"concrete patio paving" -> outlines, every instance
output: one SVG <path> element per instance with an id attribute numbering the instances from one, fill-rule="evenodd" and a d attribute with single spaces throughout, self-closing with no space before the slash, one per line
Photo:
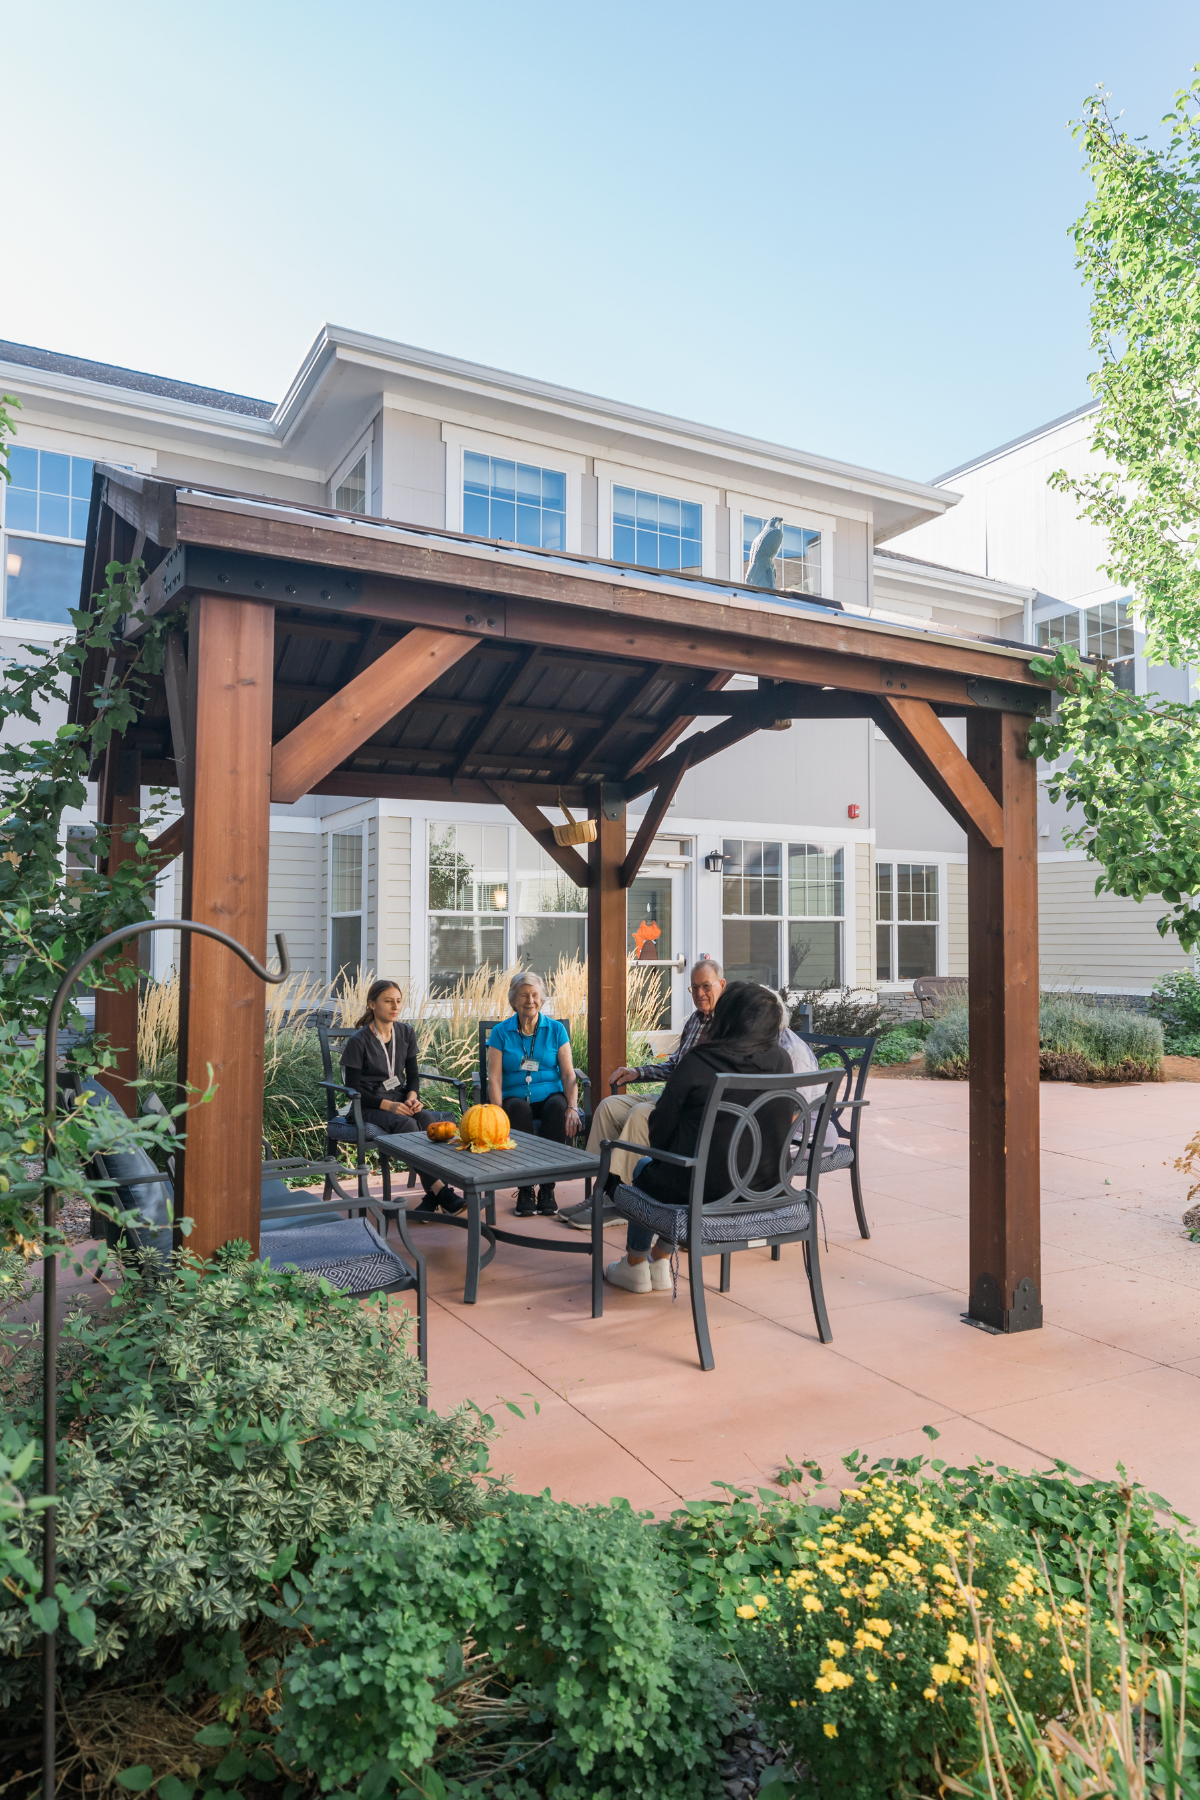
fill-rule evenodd
<path id="1" fill-rule="evenodd" d="M 429 1262 L 431 1401 L 439 1409 L 468 1398 L 493 1413 L 501 1430 L 493 1461 L 518 1487 L 580 1502 L 622 1497 L 658 1512 L 712 1492 L 714 1479 L 752 1486 L 771 1479 L 787 1458 L 815 1457 L 828 1471 L 851 1448 L 877 1455 L 929 1452 L 925 1424 L 941 1433 L 934 1452 L 958 1463 L 977 1456 L 1028 1469 L 1060 1456 L 1084 1473 L 1112 1477 L 1118 1464 L 1193 1517 L 1200 1518 L 1200 1246 L 1185 1240 L 1180 1223 L 1188 1183 L 1172 1166 L 1198 1125 L 1196 1087 L 1180 1083 L 1104 1088 L 1042 1083 L 1044 1330 L 1010 1337 L 992 1336 L 962 1324 L 967 1266 L 967 1089 L 965 1083 L 873 1080 L 863 1138 L 864 1184 L 872 1238 L 858 1238 L 844 1173 L 821 1183 L 829 1246 L 821 1258 L 834 1341 L 823 1347 L 816 1336 L 798 1245 L 775 1265 L 764 1250 L 734 1257 L 732 1294 L 718 1294 L 715 1258 L 706 1271 L 716 1370 L 699 1370 L 683 1273 L 678 1301 L 606 1289 L 604 1320 L 590 1319 L 589 1260 L 500 1246 L 473 1307 L 462 1304 L 464 1235 L 436 1224 L 419 1228 Z M 540 1220 L 531 1228 L 561 1238 L 564 1226 Z M 615 1256 L 624 1242 L 622 1226 L 608 1233 Z M 501 1195 L 501 1223 L 507 1223 L 513 1199 Z M 582 1194 L 562 1185 L 561 1205 Z"/>

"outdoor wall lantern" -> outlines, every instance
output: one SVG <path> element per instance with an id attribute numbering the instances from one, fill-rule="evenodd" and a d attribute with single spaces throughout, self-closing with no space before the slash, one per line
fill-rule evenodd
<path id="1" fill-rule="evenodd" d="M 704 866 L 707 871 L 715 873 L 722 873 L 725 859 L 724 852 L 715 849 L 704 857 Z"/>

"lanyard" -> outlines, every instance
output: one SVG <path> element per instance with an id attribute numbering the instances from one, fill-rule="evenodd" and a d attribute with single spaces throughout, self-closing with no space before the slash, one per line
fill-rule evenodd
<path id="1" fill-rule="evenodd" d="M 538 1037 L 542 1024 L 541 1016 L 539 1011 L 538 1019 L 531 1037 L 529 1047 L 526 1051 L 525 1035 L 520 1029 L 519 1022 L 517 1033 L 522 1053 L 521 1059 L 522 1063 L 534 1060 L 534 1054 Z M 526 1070 L 525 1075 L 527 1090 L 527 1096 L 531 1089 L 533 1072 Z"/>
<path id="2" fill-rule="evenodd" d="M 372 1027 L 373 1034 L 381 1044 L 385 1059 L 389 1081 L 394 1082 L 395 1074 L 396 1034 L 394 1025 L 391 1035 L 386 1043 L 380 1038 L 378 1032 Z"/>

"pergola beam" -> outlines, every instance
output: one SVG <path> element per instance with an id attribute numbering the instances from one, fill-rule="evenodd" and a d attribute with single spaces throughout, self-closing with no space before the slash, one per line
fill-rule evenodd
<path id="1" fill-rule="evenodd" d="M 889 715 L 915 757 L 915 765 L 926 784 L 967 827 L 974 825 L 992 848 L 1001 849 L 1004 843 L 1004 811 L 967 757 L 926 702 L 886 696 L 880 703 L 885 716 Z"/>
<path id="2" fill-rule="evenodd" d="M 275 746 L 272 759 L 271 798 L 274 803 L 293 804 L 384 725 L 473 648 L 479 639 L 455 632 L 416 628 L 341 689 Z"/>
<path id="3" fill-rule="evenodd" d="M 552 828 L 536 802 L 527 798 L 516 785 L 500 781 L 486 784 L 497 801 L 509 811 L 577 887 L 588 889 L 594 872 L 575 848 L 558 844 Z"/>
<path id="4" fill-rule="evenodd" d="M 621 887 L 627 889 L 631 887 L 680 784 L 690 765 L 692 748 L 700 741 L 694 737 L 686 740 L 681 749 L 681 756 L 673 772 L 665 779 L 660 781 L 622 865 L 619 877 Z"/>

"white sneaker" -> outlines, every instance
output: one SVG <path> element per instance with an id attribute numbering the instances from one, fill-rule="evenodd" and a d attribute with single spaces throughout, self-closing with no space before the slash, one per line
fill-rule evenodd
<path id="1" fill-rule="evenodd" d="M 611 1284 L 635 1293 L 648 1293 L 652 1291 L 653 1283 L 649 1263 L 645 1260 L 637 1264 L 630 1264 L 626 1256 L 606 1266 L 605 1279 Z"/>
<path id="2" fill-rule="evenodd" d="M 673 1286 L 670 1258 L 656 1258 L 652 1255 L 645 1266 L 649 1268 L 651 1289 L 656 1292 L 671 1291 Z"/>

